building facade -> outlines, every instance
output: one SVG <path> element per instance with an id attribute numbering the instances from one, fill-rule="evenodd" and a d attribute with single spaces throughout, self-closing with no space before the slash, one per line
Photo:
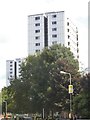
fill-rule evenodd
<path id="1" fill-rule="evenodd" d="M 6 86 L 9 86 L 10 85 L 10 81 L 12 81 L 12 80 L 17 78 L 20 77 L 20 67 L 23 60 L 24 59 L 19 58 L 15 60 L 7 60 L 6 63 Z"/>
<path id="2" fill-rule="evenodd" d="M 47 46 L 52 46 L 54 44 L 60 44 L 61 42 L 61 45 L 65 45 L 65 46 L 70 48 L 70 49 L 73 53 L 76 59 L 77 58 L 78 60 L 79 56 L 78 35 L 78 30 L 77 28 L 73 23 L 67 16 L 66 18 L 66 14 L 65 11 L 59 11 L 57 12 L 49 12 L 44 14 L 40 14 L 30 15 L 28 17 L 28 55 L 32 55 L 39 51 L 41 51 Z"/>

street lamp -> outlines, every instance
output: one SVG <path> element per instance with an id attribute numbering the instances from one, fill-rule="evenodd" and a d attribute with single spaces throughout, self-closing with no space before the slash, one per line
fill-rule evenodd
<path id="1" fill-rule="evenodd" d="M 2 108 L 3 106 L 3 111 L 2 112 L 4 113 L 4 117 L 6 117 L 7 111 L 7 101 L 3 101 L 2 106 L 3 104 Z"/>
<path id="2" fill-rule="evenodd" d="M 68 74 L 70 78 L 69 80 L 70 80 L 69 90 L 70 98 L 70 111 L 69 118 L 71 118 L 72 108 L 72 97 L 73 89 L 73 85 L 71 85 L 71 74 L 67 72 L 63 71 L 60 71 L 61 74 Z"/>

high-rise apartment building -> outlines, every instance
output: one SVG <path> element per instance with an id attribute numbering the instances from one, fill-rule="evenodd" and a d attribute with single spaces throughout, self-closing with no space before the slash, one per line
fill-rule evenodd
<path id="1" fill-rule="evenodd" d="M 61 11 L 57 12 L 49 12 L 44 14 L 40 14 L 30 15 L 28 17 L 28 55 L 32 55 L 39 51 L 42 51 L 46 46 L 50 46 L 54 44 L 60 44 L 65 45 L 65 46 L 70 48 L 70 49 L 73 53 L 75 57 L 75 58 L 79 58 L 78 37 L 78 30 L 77 28 L 73 23 L 66 15 L 65 11 Z"/>
<path id="2" fill-rule="evenodd" d="M 19 77 L 20 77 L 20 67 L 23 59 L 19 58 L 15 60 L 7 60 L 6 63 L 6 85 L 9 86 L 10 85 L 10 81 Z"/>

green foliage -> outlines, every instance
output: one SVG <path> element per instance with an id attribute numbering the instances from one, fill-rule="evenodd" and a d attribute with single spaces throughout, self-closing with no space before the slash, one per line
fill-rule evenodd
<path id="1" fill-rule="evenodd" d="M 84 118 L 90 118 L 90 106 L 89 108 L 90 104 L 90 86 L 89 88 L 90 84 L 90 73 L 86 75 L 81 78 L 80 83 L 81 88 L 80 91 L 79 95 L 75 96 L 74 99 L 74 107 L 73 105 L 74 110 L 78 115 L 83 117 Z"/>
<path id="2" fill-rule="evenodd" d="M 14 94 L 14 93 L 10 86 L 6 87 L 5 86 L 2 90 L 2 104 L 5 100 L 7 103 L 7 110 L 8 112 L 12 112 L 13 113 L 14 112 L 14 108 L 15 102 L 13 98 Z"/>
<path id="3" fill-rule="evenodd" d="M 76 79 L 76 78 L 80 76 L 78 72 L 79 66 L 78 62 L 74 57 L 72 53 L 69 49 L 63 46 L 59 45 L 53 45 L 52 47 L 46 48 L 45 48 L 41 54 L 34 55 L 32 56 L 28 56 L 21 66 L 21 77 L 11 82 L 10 90 L 14 92 L 10 92 L 10 96 L 11 94 L 13 99 L 10 99 L 12 104 L 9 103 L 9 107 L 13 106 L 13 102 L 14 104 L 14 111 L 17 111 L 17 113 L 34 113 L 38 112 L 41 113 L 44 107 L 46 112 L 47 110 L 47 114 L 50 110 L 57 111 L 63 111 L 61 110 L 69 111 L 69 97 L 68 90 L 69 80 L 69 76 L 67 75 L 61 75 L 60 72 L 62 70 L 71 73 L 72 77 L 72 82 L 74 83 L 75 87 L 78 83 Z"/>

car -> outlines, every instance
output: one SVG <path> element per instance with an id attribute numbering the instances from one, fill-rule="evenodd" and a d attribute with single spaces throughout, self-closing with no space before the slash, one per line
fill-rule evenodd
<path id="1" fill-rule="evenodd" d="M 23 117 L 23 120 L 32 120 L 32 117 Z"/>

